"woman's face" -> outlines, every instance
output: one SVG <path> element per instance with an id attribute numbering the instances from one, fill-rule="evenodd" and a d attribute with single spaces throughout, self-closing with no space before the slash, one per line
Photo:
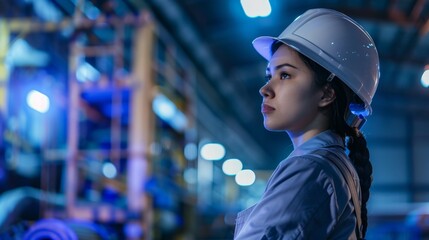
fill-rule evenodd
<path id="1" fill-rule="evenodd" d="M 266 129 L 276 131 L 288 131 L 297 133 L 306 131 L 312 127 L 315 123 L 318 112 L 318 104 L 323 95 L 322 90 L 318 89 L 315 84 L 315 76 L 313 71 L 305 64 L 296 51 L 286 45 L 281 45 L 277 51 L 273 55 L 269 62 L 266 74 L 268 82 L 260 89 L 260 93 L 263 98 L 261 109 L 264 119 L 264 125 Z"/>

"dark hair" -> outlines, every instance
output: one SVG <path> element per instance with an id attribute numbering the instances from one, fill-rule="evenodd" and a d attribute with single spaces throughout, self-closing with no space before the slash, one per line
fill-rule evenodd
<path id="1" fill-rule="evenodd" d="M 372 165 L 369 158 L 369 151 L 367 147 L 367 143 L 365 138 L 361 131 L 356 127 L 350 127 L 346 122 L 344 117 L 348 110 L 350 103 L 363 103 L 356 94 L 337 77 L 336 77 L 330 82 L 326 81 L 331 73 L 327 70 L 301 53 L 297 52 L 305 64 L 314 72 L 316 77 L 315 82 L 316 86 L 320 88 L 324 87 L 328 85 L 334 89 L 336 97 L 330 109 L 329 113 L 331 116 L 330 129 L 340 135 L 344 140 L 349 151 L 349 156 L 359 176 L 362 197 L 361 216 L 363 228 L 362 233 L 364 238 L 368 226 L 367 215 L 367 209 L 366 204 L 369 198 L 370 192 L 369 190 L 372 182 Z M 272 45 L 271 50 L 273 54 L 283 43 L 277 41 Z"/>

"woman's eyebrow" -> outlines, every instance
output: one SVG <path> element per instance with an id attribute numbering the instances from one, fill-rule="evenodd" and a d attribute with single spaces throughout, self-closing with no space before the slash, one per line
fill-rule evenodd
<path id="1" fill-rule="evenodd" d="M 288 63 L 283 63 L 285 64 L 281 64 L 274 67 L 274 70 L 277 70 L 285 66 L 291 67 L 296 69 L 298 68 Z M 268 68 L 265 70 L 270 71 L 270 67 L 266 67 Z"/>

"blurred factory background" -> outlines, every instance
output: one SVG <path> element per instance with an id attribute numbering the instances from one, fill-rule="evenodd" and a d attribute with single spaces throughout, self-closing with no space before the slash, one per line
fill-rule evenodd
<path id="1" fill-rule="evenodd" d="M 268 35 L 276 36 L 305 9 L 320 7 L 332 8 L 348 14 L 364 26 L 375 40 L 381 59 L 381 80 L 373 105 L 374 112 L 363 129 L 369 143 L 374 169 L 374 178 L 369 207 L 370 226 L 367 239 L 429 239 L 429 72 L 429 41 L 429 0 L 423 0 L 114 0 L 0 0 L 0 171 L 0 239 L 232 239 L 235 213 L 257 202 L 263 191 L 266 181 L 274 167 L 291 152 L 292 146 L 286 134 L 269 132 L 263 129 L 258 90 L 264 82 L 266 62 L 254 52 L 251 42 L 257 36 Z M 244 7 L 246 3 L 271 4 L 257 7 L 258 13 Z"/>

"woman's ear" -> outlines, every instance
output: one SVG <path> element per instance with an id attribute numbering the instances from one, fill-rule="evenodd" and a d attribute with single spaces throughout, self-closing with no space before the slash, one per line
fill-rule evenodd
<path id="1" fill-rule="evenodd" d="M 331 84 L 328 84 L 324 86 L 322 92 L 323 93 L 321 98 L 319 102 L 319 107 L 325 107 L 332 103 L 336 98 L 335 90 L 329 85 Z"/>

